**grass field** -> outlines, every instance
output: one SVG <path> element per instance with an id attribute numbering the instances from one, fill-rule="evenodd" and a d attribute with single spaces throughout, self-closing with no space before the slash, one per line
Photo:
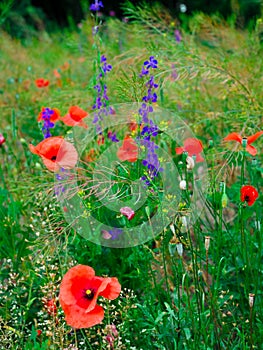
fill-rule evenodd
<path id="1" fill-rule="evenodd" d="M 262 120 L 263 106 L 262 23 L 259 19 L 254 29 L 248 30 L 235 29 L 232 20 L 226 21 L 219 17 L 197 13 L 189 21 L 188 32 L 160 6 L 149 10 L 144 6 L 128 10 L 129 21 L 89 15 L 76 30 L 50 34 L 42 30 L 37 36 L 18 41 L 2 31 L 0 35 L 0 153 L 1 157 L 0 178 L 0 265 L 1 269 L 0 308 L 0 349 L 93 349 L 180 350 L 227 349 L 232 350 L 263 349 L 262 208 Z M 62 135 L 69 159 L 54 151 L 61 139 L 51 139 Z M 35 145 L 53 140 L 52 148 L 37 154 Z M 77 265 L 89 266 L 95 270 L 96 279 L 89 268 Z M 74 163 L 75 152 L 79 161 Z"/>

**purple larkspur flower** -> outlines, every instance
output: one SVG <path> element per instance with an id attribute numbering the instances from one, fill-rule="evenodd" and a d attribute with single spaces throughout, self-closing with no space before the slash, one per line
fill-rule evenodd
<path id="1" fill-rule="evenodd" d="M 54 128 L 54 123 L 51 122 L 50 119 L 54 112 L 53 110 L 49 108 L 46 108 L 42 111 L 41 116 L 41 117 L 44 122 L 42 129 L 43 134 L 45 139 L 51 137 L 50 129 L 53 128 Z"/>
<path id="2" fill-rule="evenodd" d="M 155 69 L 158 68 L 158 61 L 153 57 L 155 56 L 151 56 L 150 55 L 149 60 L 144 62 L 144 66 L 149 70 L 151 68 Z"/>
<path id="3" fill-rule="evenodd" d="M 163 170 L 160 165 L 156 151 L 159 147 L 151 140 L 158 135 L 159 128 L 154 123 L 148 115 L 153 112 L 153 108 L 151 104 L 157 101 L 157 95 L 154 91 L 159 85 L 154 81 L 154 77 L 152 74 L 149 79 L 145 85 L 147 88 L 147 94 L 142 99 L 143 103 L 139 109 L 139 113 L 142 118 L 143 127 L 141 131 L 140 135 L 137 139 L 140 144 L 145 147 L 146 153 L 146 157 L 142 161 L 143 166 L 147 167 L 149 178 L 144 175 L 141 179 L 147 187 L 150 185 L 149 177 L 151 179 L 158 175 L 159 172 Z M 140 76 L 141 77 L 148 74 L 150 70 L 158 68 L 158 61 L 153 57 L 155 56 L 150 56 L 148 60 L 144 62 Z"/>
<path id="4" fill-rule="evenodd" d="M 104 7 L 102 1 L 95 0 L 95 3 L 90 5 L 90 10 L 93 11 L 98 11 L 102 8 Z"/>

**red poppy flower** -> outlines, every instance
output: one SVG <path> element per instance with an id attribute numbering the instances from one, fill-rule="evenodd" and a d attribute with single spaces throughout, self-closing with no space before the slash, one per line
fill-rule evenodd
<path id="1" fill-rule="evenodd" d="M 38 329 L 35 331 L 37 332 L 37 336 L 40 336 L 42 333 L 42 331 Z"/>
<path id="2" fill-rule="evenodd" d="M 4 144 L 6 140 L 5 139 L 3 135 L 1 133 L 0 136 L 0 146 L 2 146 L 3 142 Z"/>
<path id="3" fill-rule="evenodd" d="M 240 197 L 242 202 L 247 202 L 249 206 L 252 206 L 258 197 L 258 192 L 255 187 L 248 185 L 246 185 L 242 187 L 240 191 L 241 192 L 241 196 Z"/>
<path id="4" fill-rule="evenodd" d="M 45 139 L 36 146 L 33 146 L 31 143 L 29 146 L 31 152 L 38 155 L 42 158 L 43 162 L 47 168 L 51 171 L 57 171 L 61 168 L 69 169 L 74 167 L 76 165 L 78 158 L 78 154 L 74 146 L 70 143 L 66 141 L 61 137 L 50 137 Z"/>
<path id="5" fill-rule="evenodd" d="M 183 147 L 180 147 L 176 148 L 176 152 L 177 154 L 181 154 L 185 151 L 187 151 L 189 156 L 192 157 L 194 154 L 196 157 L 196 162 L 200 162 L 204 161 L 204 158 L 199 154 L 203 151 L 203 147 L 201 141 L 195 138 L 187 138 L 184 142 L 184 143 Z"/>
<path id="6" fill-rule="evenodd" d="M 97 277 L 94 271 L 91 267 L 83 265 L 77 265 L 69 270 L 64 276 L 60 287 L 59 300 L 66 317 L 67 324 L 74 328 L 88 328 L 100 323 L 104 317 L 104 311 L 102 307 L 96 304 L 98 297 L 101 296 L 110 300 L 116 299 L 120 295 L 121 287 L 116 277 L 109 278 Z"/>
<path id="7" fill-rule="evenodd" d="M 135 212 L 129 207 L 123 207 L 120 209 L 120 213 L 128 218 L 128 220 L 130 220 L 135 216 Z"/>
<path id="8" fill-rule="evenodd" d="M 126 160 L 130 162 L 134 162 L 137 160 L 138 156 L 138 148 L 135 142 L 132 138 L 128 136 L 127 138 L 126 136 L 123 142 L 123 145 L 118 149 L 117 154 L 118 158 L 122 161 L 126 161 Z"/>
<path id="9" fill-rule="evenodd" d="M 50 117 L 50 122 L 54 123 L 59 120 L 60 116 L 60 112 L 57 108 L 53 108 L 48 110 L 53 111 L 53 115 L 52 113 Z M 43 117 L 43 112 L 45 112 L 46 108 L 47 107 L 43 107 L 42 106 L 41 111 L 38 115 L 37 121 L 39 122 L 44 120 Z"/>
<path id="10" fill-rule="evenodd" d="M 35 80 L 35 83 L 38 88 L 43 88 L 48 86 L 49 84 L 49 80 L 43 79 L 44 78 L 39 78 Z"/>
<path id="11" fill-rule="evenodd" d="M 83 121 L 82 119 L 88 116 L 88 113 L 79 107 L 77 106 L 72 106 L 69 108 L 69 112 L 63 117 L 59 119 L 64 122 L 66 125 L 71 126 L 80 126 L 86 128 L 87 128 L 87 126 Z"/>
<path id="12" fill-rule="evenodd" d="M 251 146 L 252 143 L 260 137 L 263 133 L 263 131 L 260 131 L 255 134 L 248 137 L 247 138 L 247 142 L 246 151 L 252 155 L 253 156 L 257 155 L 257 151 L 255 147 Z M 242 144 L 242 140 L 243 138 L 238 134 L 234 132 L 230 134 L 224 138 L 224 141 L 236 141 Z"/>

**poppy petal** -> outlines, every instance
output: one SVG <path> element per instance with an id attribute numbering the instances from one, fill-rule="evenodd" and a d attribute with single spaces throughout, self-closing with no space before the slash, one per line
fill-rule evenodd
<path id="1" fill-rule="evenodd" d="M 253 156 L 255 156 L 257 154 L 257 150 L 254 146 L 247 144 L 246 149 L 247 152 L 249 153 Z"/>
<path id="2" fill-rule="evenodd" d="M 88 113 L 79 107 L 77 106 L 71 106 L 69 109 L 69 113 L 74 120 L 79 121 L 84 118 L 88 116 Z"/>
<path id="3" fill-rule="evenodd" d="M 185 151 L 187 151 L 189 156 L 196 155 L 201 152 L 202 152 L 203 148 L 201 141 L 195 138 L 189 138 L 184 141 L 184 147 L 183 147 Z"/>
<path id="4" fill-rule="evenodd" d="M 176 147 L 176 154 L 182 154 L 184 150 L 182 147 L 178 147 L 177 149 Z"/>
<path id="5" fill-rule="evenodd" d="M 57 163 L 57 162 L 50 160 L 42 156 L 41 157 L 43 162 L 47 169 L 53 172 L 55 172 L 59 171 L 60 167 Z"/>
<path id="6" fill-rule="evenodd" d="M 74 168 L 78 160 L 78 154 L 75 148 L 70 142 L 64 141 L 61 146 L 58 152 L 56 161 L 59 165 L 61 167 L 65 169 L 69 169 Z"/>
<path id="7" fill-rule="evenodd" d="M 69 306 L 65 304 L 64 305 L 62 301 L 61 305 L 65 314 L 65 318 L 68 325 L 74 328 L 80 329 L 81 328 L 88 328 L 100 323 L 101 323 L 104 317 L 104 311 L 102 307 L 98 305 L 96 305 L 94 309 L 89 312 L 86 312 L 86 310 L 76 305 L 73 305 Z"/>
<path id="8" fill-rule="evenodd" d="M 224 138 L 224 141 L 236 141 L 240 143 L 242 142 L 242 137 L 238 134 L 234 132 L 234 133 L 229 134 L 229 135 Z"/>
<path id="9" fill-rule="evenodd" d="M 199 162 L 203 162 L 204 160 L 204 159 L 200 154 L 199 152 L 197 155 L 196 153 L 196 162 L 198 163 Z"/>
<path id="10" fill-rule="evenodd" d="M 64 122 L 65 125 L 70 126 L 81 126 L 85 128 L 87 128 L 87 126 L 82 120 L 78 121 L 74 120 L 71 116 L 72 115 L 68 114 L 66 115 L 62 118 L 59 119 Z"/>
<path id="11" fill-rule="evenodd" d="M 100 292 L 100 296 L 102 296 L 107 299 L 112 300 L 116 299 L 119 295 L 121 291 L 121 286 L 116 277 L 112 277 L 104 290 L 105 291 Z"/>
<path id="12" fill-rule="evenodd" d="M 260 131 L 255 134 L 248 137 L 247 136 L 247 141 L 248 145 L 249 145 L 259 138 L 263 133 L 263 131 Z"/>

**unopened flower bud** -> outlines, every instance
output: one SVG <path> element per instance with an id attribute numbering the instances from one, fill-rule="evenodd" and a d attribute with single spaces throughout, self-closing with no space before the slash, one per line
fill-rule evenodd
<path id="1" fill-rule="evenodd" d="M 220 191 L 221 193 L 225 193 L 225 182 L 221 181 L 219 185 Z"/>
<path id="2" fill-rule="evenodd" d="M 222 206 L 222 208 L 225 208 L 226 207 L 228 202 L 228 198 L 226 194 L 224 193 L 222 196 L 221 202 Z"/>
<path id="3" fill-rule="evenodd" d="M 182 243 L 178 243 L 177 245 L 176 243 L 176 248 L 179 256 L 182 257 L 183 253 L 183 244 Z"/>
<path id="4" fill-rule="evenodd" d="M 255 294 L 251 293 L 249 293 L 249 307 L 252 308 L 254 304 Z"/>
<path id="5" fill-rule="evenodd" d="M 182 216 L 181 218 L 182 224 L 183 227 L 187 227 L 187 217 L 186 216 Z"/>
<path id="6" fill-rule="evenodd" d="M 209 148 L 212 148 L 214 145 L 214 141 L 211 139 L 209 139 L 208 144 Z"/>
<path id="7" fill-rule="evenodd" d="M 182 190 L 186 190 L 187 184 L 185 180 L 181 180 L 179 184 L 179 188 Z"/>
<path id="8" fill-rule="evenodd" d="M 187 155 L 186 162 L 186 166 L 188 170 L 192 170 L 194 168 L 195 164 L 194 159 L 192 157 L 188 156 Z"/>
<path id="9" fill-rule="evenodd" d="M 205 250 L 208 251 L 210 246 L 210 236 L 205 236 Z"/>
<path id="10" fill-rule="evenodd" d="M 170 228 L 173 234 L 175 235 L 175 228 L 173 224 L 170 224 Z"/>

